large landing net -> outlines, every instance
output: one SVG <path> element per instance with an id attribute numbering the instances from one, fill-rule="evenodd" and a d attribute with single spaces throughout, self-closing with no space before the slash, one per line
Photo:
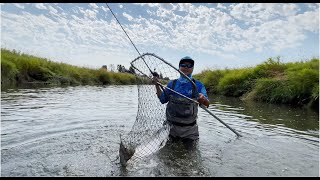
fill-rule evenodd
<path id="1" fill-rule="evenodd" d="M 162 104 L 159 100 L 156 94 L 156 88 L 151 82 L 154 75 L 158 76 L 161 84 L 165 87 L 169 80 L 180 78 L 180 71 L 169 64 L 161 58 L 153 54 L 147 53 L 140 56 L 131 62 L 132 68 L 137 78 L 138 92 L 138 110 L 135 122 L 130 132 L 124 136 L 120 136 L 121 142 L 119 152 L 121 165 L 125 165 L 129 161 L 135 161 L 154 153 L 163 147 L 167 141 L 170 130 L 170 126 L 166 122 L 166 113 L 165 115 L 166 104 Z"/>
<path id="2" fill-rule="evenodd" d="M 136 75 L 138 88 L 138 111 L 135 122 L 130 132 L 126 135 L 122 137 L 120 135 L 120 147 L 119 151 L 120 161 L 122 165 L 126 165 L 127 161 L 133 162 L 152 154 L 160 149 L 165 145 L 169 135 L 170 129 L 170 125 L 166 123 L 166 116 L 165 112 L 166 108 L 166 104 L 161 104 L 156 94 L 156 87 L 150 83 L 153 77 L 154 76 L 158 76 L 160 80 L 159 86 L 164 90 L 164 88 L 183 97 L 199 104 L 199 106 L 232 131 L 239 137 L 241 137 L 241 135 L 208 110 L 205 106 L 200 104 L 196 101 L 185 96 L 167 87 L 166 84 L 171 80 L 177 79 L 182 76 L 194 85 L 193 86 L 197 89 L 195 84 L 188 76 L 184 75 L 181 71 L 170 64 L 163 59 L 151 53 L 146 53 L 133 60 L 131 63 L 133 73 Z"/>

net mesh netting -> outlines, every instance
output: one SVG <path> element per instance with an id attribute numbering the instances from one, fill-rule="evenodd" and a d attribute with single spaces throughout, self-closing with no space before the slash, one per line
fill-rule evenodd
<path id="1" fill-rule="evenodd" d="M 157 97 L 155 85 L 150 84 L 153 76 L 152 72 L 157 72 L 160 82 L 165 87 L 169 80 L 178 79 L 180 76 L 180 72 L 161 58 L 151 53 L 145 53 L 131 62 L 137 79 L 138 95 L 138 110 L 135 122 L 130 132 L 126 135 L 120 137 L 121 142 L 119 152 L 120 160 L 122 165 L 126 164 L 128 160 L 135 161 L 148 156 L 154 153 L 164 146 L 168 138 L 170 127 L 166 122 L 166 113 L 165 115 L 166 104 L 162 104 Z"/>

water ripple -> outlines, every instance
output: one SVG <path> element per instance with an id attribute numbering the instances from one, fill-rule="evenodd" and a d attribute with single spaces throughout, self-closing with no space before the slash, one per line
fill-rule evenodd
<path id="1" fill-rule="evenodd" d="M 119 149 L 119 135 L 129 133 L 136 117 L 138 105 L 138 94 L 136 86 L 78 86 L 76 87 L 64 87 L 29 89 L 9 89 L 1 93 L 1 176 L 98 176 L 125 175 L 120 166 L 116 163 Z M 171 149 L 165 149 L 129 171 L 129 176 L 151 175 L 156 176 L 166 175 L 170 176 L 189 175 L 228 176 L 319 176 L 319 113 L 306 110 L 255 103 L 245 103 L 236 99 L 214 96 L 213 102 L 208 109 L 224 122 L 244 137 L 237 138 L 233 132 L 201 108 L 199 109 L 198 122 L 200 136 L 197 157 L 192 159 L 192 164 L 189 157 L 177 150 L 175 154 L 170 154 Z"/>

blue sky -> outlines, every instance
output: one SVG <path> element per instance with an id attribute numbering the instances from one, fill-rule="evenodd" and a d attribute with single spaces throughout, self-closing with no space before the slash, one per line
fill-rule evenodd
<path id="1" fill-rule="evenodd" d="M 109 3 L 109 5 L 136 46 L 141 53 L 151 52 L 163 58 L 173 65 L 177 66 L 180 59 L 185 56 L 189 56 L 195 59 L 195 66 L 194 73 L 198 73 L 204 70 L 213 69 L 251 67 L 261 63 L 270 57 L 280 57 L 283 62 L 290 62 L 304 60 L 319 56 L 319 3 L 274 3 L 197 3 L 193 4 L 181 3 Z M 111 66 L 121 64 L 128 68 L 130 63 L 138 54 L 107 7 L 105 3 L 1 3 L 1 48 L 15 49 L 25 53 L 47 58 L 54 61 L 92 68 L 99 68 L 103 65 Z"/>

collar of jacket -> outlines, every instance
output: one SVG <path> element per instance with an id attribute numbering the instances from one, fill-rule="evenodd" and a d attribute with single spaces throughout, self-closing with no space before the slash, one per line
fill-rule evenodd
<path id="1" fill-rule="evenodd" d="M 181 75 L 180 76 L 178 80 L 182 83 L 187 83 L 190 81 L 188 79 Z M 188 76 L 191 80 L 192 78 L 192 74 L 189 74 Z"/>

